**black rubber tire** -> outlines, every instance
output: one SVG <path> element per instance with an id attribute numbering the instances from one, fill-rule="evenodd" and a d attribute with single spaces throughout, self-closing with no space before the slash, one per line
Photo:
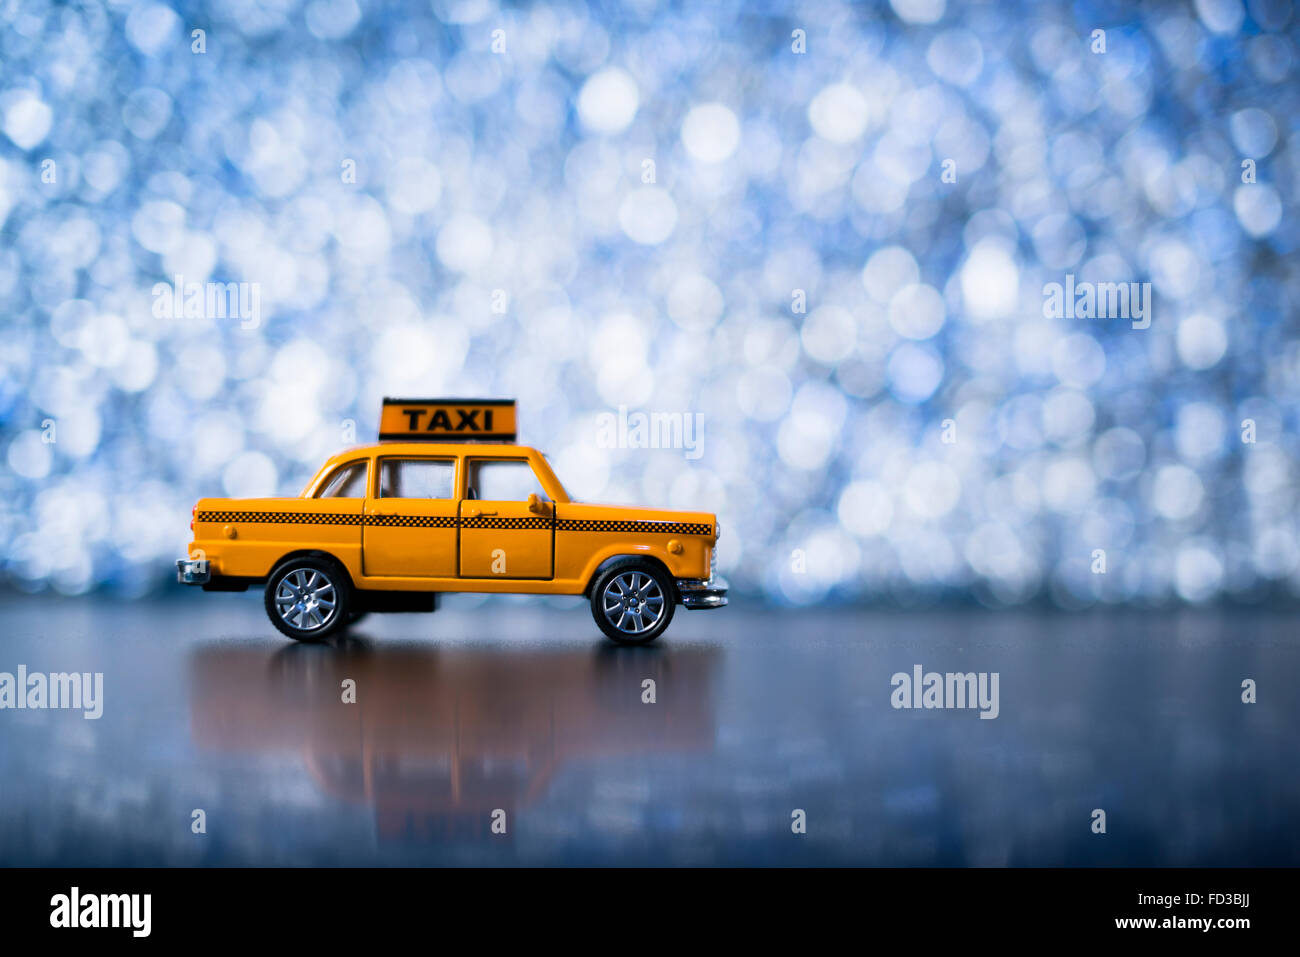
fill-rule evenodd
<path id="1" fill-rule="evenodd" d="M 324 640 L 350 624 L 352 588 L 349 576 L 344 568 L 327 557 L 305 556 L 285 561 L 273 571 L 267 582 L 264 594 L 264 605 L 268 616 L 274 626 L 283 634 L 298 641 L 313 642 Z M 277 609 L 275 595 L 282 581 L 297 572 L 312 573 L 324 577 L 333 588 L 335 606 L 319 626 L 306 628 L 296 626 L 280 615 Z"/>
<path id="2" fill-rule="evenodd" d="M 625 645 L 645 645 L 653 641 L 666 630 L 672 619 L 676 604 L 676 592 L 674 583 L 658 565 L 636 558 L 625 558 L 612 563 L 598 575 L 590 590 L 590 603 L 594 620 L 603 633 L 615 643 Z M 657 621 L 644 631 L 633 633 L 622 631 L 605 615 L 603 598 L 606 589 L 615 578 L 630 573 L 644 575 L 653 579 L 663 598 L 663 610 Z"/>

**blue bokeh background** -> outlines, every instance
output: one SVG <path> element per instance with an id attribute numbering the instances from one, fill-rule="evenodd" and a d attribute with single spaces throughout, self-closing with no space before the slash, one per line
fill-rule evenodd
<path id="1" fill-rule="evenodd" d="M 574 497 L 718 511 L 721 566 L 737 590 L 787 604 L 849 599 L 916 605 L 958 597 L 997 606 L 1044 600 L 1064 605 L 1282 599 L 1300 590 L 1296 519 L 1300 342 L 1297 332 L 1297 17 L 1288 3 L 1221 0 L 1145 5 L 1077 3 L 543 3 L 238 0 L 209 4 L 12 2 L 0 7 L 0 552 L 6 580 L 19 589 L 147 595 L 169 582 L 198 496 L 295 494 L 329 453 L 373 439 L 382 395 L 517 396 L 523 441 L 546 451 Z M 1044 318 L 1044 284 L 1081 281 L 1151 283 L 1150 328 L 1119 319 Z M 700 415 L 699 449 L 605 448 L 597 422 L 620 410 Z M 158 283 L 253 283 L 256 318 L 159 316 Z"/>

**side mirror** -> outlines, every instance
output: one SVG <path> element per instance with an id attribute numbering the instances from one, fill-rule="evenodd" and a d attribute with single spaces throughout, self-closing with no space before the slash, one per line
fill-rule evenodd
<path id="1" fill-rule="evenodd" d="M 549 508 L 548 503 L 542 501 L 536 493 L 530 493 L 527 502 L 527 506 L 530 512 L 540 515 L 545 515 L 549 513 Z"/>

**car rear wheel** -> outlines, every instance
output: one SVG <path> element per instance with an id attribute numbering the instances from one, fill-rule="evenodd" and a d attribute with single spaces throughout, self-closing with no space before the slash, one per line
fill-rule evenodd
<path id="1" fill-rule="evenodd" d="M 675 607 L 675 594 L 672 583 L 660 569 L 649 563 L 633 558 L 613 564 L 596 579 L 591 592 L 591 604 L 594 619 L 605 635 L 617 643 L 635 645 L 646 644 L 654 640 L 666 629 L 672 618 Z"/>
<path id="2" fill-rule="evenodd" d="M 351 587 L 345 572 L 334 563 L 321 558 L 305 557 L 286 561 L 273 572 L 267 583 L 264 601 L 268 616 L 279 631 L 296 640 L 312 642 L 322 640 L 346 626 L 351 620 Z"/>

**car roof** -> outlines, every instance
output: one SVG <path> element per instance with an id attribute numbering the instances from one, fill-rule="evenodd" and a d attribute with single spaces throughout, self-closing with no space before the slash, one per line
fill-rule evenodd
<path id="1" fill-rule="evenodd" d="M 541 454 L 532 448 L 512 443 L 472 443 L 383 441 L 378 443 L 351 448 L 332 457 L 330 463 L 342 461 L 350 457 L 368 456 L 376 454 L 426 456 L 431 457 L 457 455 L 476 455 L 484 457 L 521 458 Z"/>
<path id="2" fill-rule="evenodd" d="M 318 485 L 327 473 L 339 466 L 363 457 L 392 455 L 430 458 L 461 456 L 489 458 L 532 460 L 535 468 L 546 474 L 541 479 L 543 486 L 554 501 L 567 503 L 571 501 L 563 485 L 553 473 L 545 455 L 534 448 L 513 443 L 490 443 L 476 442 L 456 443 L 421 441 L 411 442 L 387 441 L 350 448 L 331 457 L 321 466 L 301 494 L 305 495 Z"/>

